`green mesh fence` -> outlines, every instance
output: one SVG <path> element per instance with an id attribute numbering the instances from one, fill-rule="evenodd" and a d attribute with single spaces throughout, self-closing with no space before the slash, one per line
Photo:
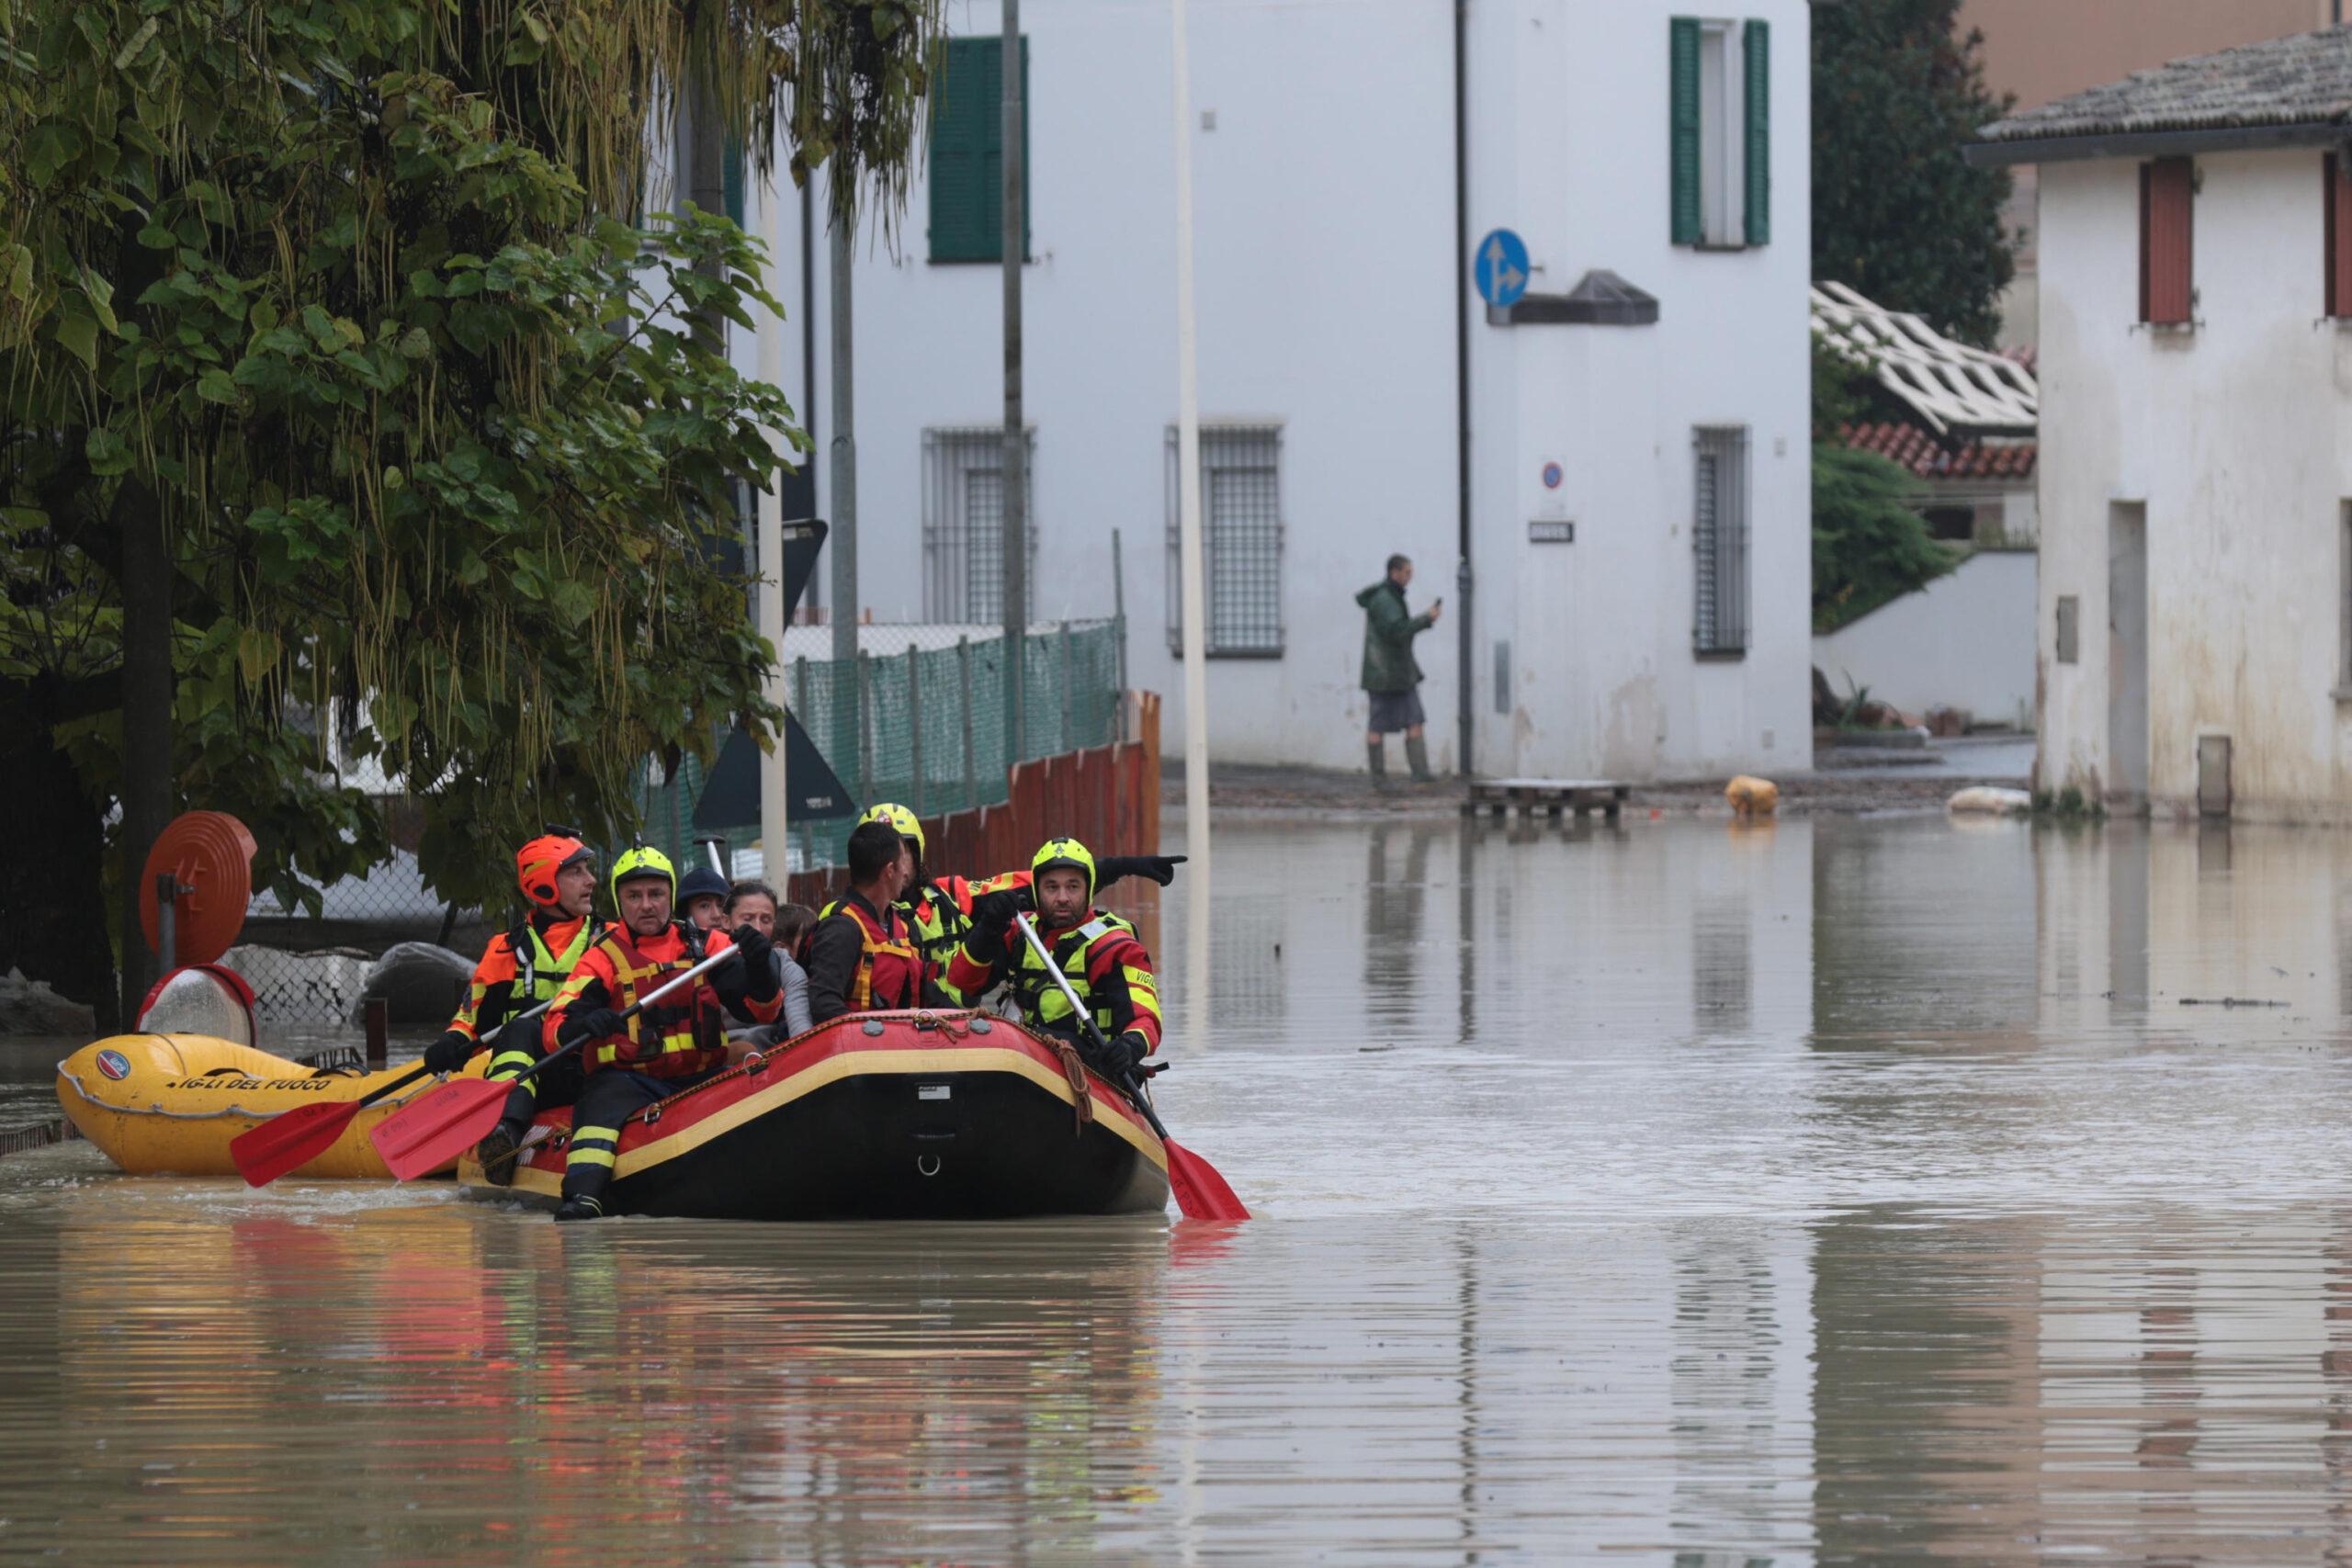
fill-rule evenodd
<path id="1" fill-rule="evenodd" d="M 795 628 L 786 643 L 787 704 L 859 808 L 878 800 L 899 800 L 927 818 L 1005 800 L 1010 764 L 1120 740 L 1120 653 L 1125 626 L 1115 620 L 1067 624 L 1028 635 L 1023 651 L 1024 706 L 1019 744 L 1010 744 L 1002 637 L 985 630 L 937 626 L 861 627 L 862 655 L 848 661 L 795 656 L 795 633 L 830 639 L 824 628 Z M 659 781 L 651 765 L 640 769 L 635 788 L 645 840 L 663 849 L 682 869 L 706 861 L 698 838 L 724 838 L 739 876 L 759 864 L 767 875 L 834 862 L 851 822 L 845 818 L 796 825 L 783 863 L 765 851 L 757 823 L 696 829 L 693 818 L 706 782 L 703 765 L 689 757 L 673 778 Z"/>

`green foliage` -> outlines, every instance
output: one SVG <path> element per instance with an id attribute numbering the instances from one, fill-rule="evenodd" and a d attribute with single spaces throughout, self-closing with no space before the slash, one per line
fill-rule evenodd
<path id="1" fill-rule="evenodd" d="M 1917 312 L 1949 336 L 1989 345 L 1997 325 L 1996 299 L 2015 272 L 2011 241 L 2000 222 L 2013 184 L 2007 169 L 1970 167 L 1960 151 L 1982 126 L 2004 116 L 2011 103 L 1986 91 L 1979 57 L 1980 33 L 1954 34 L 1959 0 L 1847 0 L 1814 8 L 1812 35 L 1813 235 L 1815 277 L 1845 282 L 1883 306 Z"/>
<path id="2" fill-rule="evenodd" d="M 1869 416 L 1872 371 L 1829 344 L 1817 332 L 1812 338 L 1813 440 L 1816 443 L 1838 440 L 1842 428 L 1862 423 Z"/>
<path id="3" fill-rule="evenodd" d="M 1831 631 L 1953 569 L 1962 553 L 1931 536 L 1922 517 L 1907 504 L 1915 488 L 1910 475 L 1888 459 L 1830 442 L 1816 442 L 1813 457 L 1813 619 L 1815 631 Z"/>
<path id="4" fill-rule="evenodd" d="M 639 757 L 707 752 L 719 723 L 775 724 L 760 682 L 773 652 L 746 625 L 743 584 L 714 565 L 741 484 L 765 490 L 804 438 L 780 389 L 744 377 L 688 323 L 781 311 L 761 283 L 761 249 L 724 220 L 697 212 L 624 225 L 639 208 L 648 126 L 669 113 L 665 84 L 692 64 L 752 147 L 789 126 L 795 172 L 831 156 L 840 201 L 902 189 L 935 0 L 768 0 L 717 8 L 663 0 L 438 6 L 411 0 L 7 0 L 0 20 L 0 683 L 77 692 L 54 732 L 102 800 L 137 761 L 107 689 L 121 666 L 119 542 L 128 517 L 161 515 L 173 558 L 177 739 L 171 762 L 186 799 L 244 816 L 263 846 L 255 878 L 290 898 L 387 852 L 374 812 L 323 766 L 330 726 L 346 761 L 378 761 L 424 799 L 424 874 L 447 897 L 497 900 L 514 840 L 550 818 L 617 838 L 632 828 L 627 777 Z"/>

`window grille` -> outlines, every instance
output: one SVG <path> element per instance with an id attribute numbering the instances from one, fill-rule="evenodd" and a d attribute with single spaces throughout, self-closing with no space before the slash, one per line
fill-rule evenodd
<path id="1" fill-rule="evenodd" d="M 1000 426 L 925 430 L 923 439 L 925 475 L 923 514 L 925 616 L 933 622 L 1001 625 L 1003 614 L 1004 433 Z M 1036 598 L 1035 433 L 1028 432 L 1028 581 L 1033 607 Z"/>
<path id="2" fill-rule="evenodd" d="M 1695 559 L 1694 651 L 1702 657 L 1740 656 L 1747 649 L 1748 628 L 1748 473 L 1747 433 L 1745 427 L 1701 428 L 1694 433 L 1694 491 L 1693 541 Z"/>
<path id="3" fill-rule="evenodd" d="M 1282 604 L 1283 525 L 1281 516 L 1280 458 L 1281 431 L 1278 425 L 1204 425 L 1200 434 L 1206 654 L 1210 657 L 1281 657 L 1284 642 Z M 1178 432 L 1171 426 L 1167 434 L 1168 637 L 1171 653 L 1182 654 Z"/>

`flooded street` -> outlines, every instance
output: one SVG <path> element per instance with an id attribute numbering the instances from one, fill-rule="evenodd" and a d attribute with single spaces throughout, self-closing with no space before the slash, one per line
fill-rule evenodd
<path id="1" fill-rule="evenodd" d="M 1216 1164 L 1260 1217 L 1231 1230 L 1153 1219 L 997 1224 L 762 1226 L 635 1220 L 572 1226 L 422 1187 L 125 1179 L 81 1143 L 0 1160 L 0 1558 L 143 1562 L 790 1560 L 820 1562 L 1136 1561 L 1829 1562 L 1899 1560 L 2352 1561 L 2352 839 L 2315 832 L 1953 824 L 1939 817 L 1795 819 L 1751 829 L 1685 818 L 1587 832 L 1424 821 L 1221 823 L 1207 996 L 1193 990 L 1182 877 L 1158 920 L 1172 1060 L 1159 1102 L 1175 1136 Z M 0 1044 L 1 1111 L 42 1112 L 56 1045 Z"/>

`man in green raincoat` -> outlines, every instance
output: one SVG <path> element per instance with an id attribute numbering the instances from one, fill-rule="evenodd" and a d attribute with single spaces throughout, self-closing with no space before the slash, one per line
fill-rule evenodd
<path id="1" fill-rule="evenodd" d="M 1385 578 L 1361 592 L 1355 600 L 1366 614 L 1361 686 L 1370 695 L 1367 739 L 1369 771 L 1375 784 L 1385 785 L 1386 775 L 1384 736 L 1401 728 L 1413 779 L 1418 783 L 1432 783 L 1424 735 L 1425 714 L 1416 688 L 1424 677 L 1412 654 L 1412 639 L 1436 623 L 1442 608 L 1442 597 L 1419 616 L 1408 614 L 1404 592 L 1413 575 L 1412 562 L 1404 555 L 1391 555 Z"/>

